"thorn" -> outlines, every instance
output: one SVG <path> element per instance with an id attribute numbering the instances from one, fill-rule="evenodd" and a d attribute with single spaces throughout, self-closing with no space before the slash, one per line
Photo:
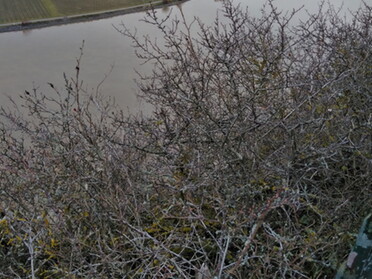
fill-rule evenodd
<path id="1" fill-rule="evenodd" d="M 25 89 L 25 94 L 28 95 L 30 95 L 30 93 L 26 90 Z"/>
<path id="2" fill-rule="evenodd" d="M 47 83 L 51 86 L 50 87 L 54 89 L 54 85 L 51 83 Z"/>

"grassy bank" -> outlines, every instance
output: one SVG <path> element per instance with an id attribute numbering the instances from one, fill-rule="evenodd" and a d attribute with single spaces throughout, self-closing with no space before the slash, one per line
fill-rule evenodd
<path id="1" fill-rule="evenodd" d="M 77 1 L 69 0 L 3 0 L 1 5 L 0 14 L 0 24 L 8 24 L 33 20 L 39 20 L 49 18 L 69 16 L 81 14 L 94 13 L 108 10 L 121 9 L 152 2 L 148 0 L 109 0 L 105 1 L 93 0 L 81 0 Z"/>

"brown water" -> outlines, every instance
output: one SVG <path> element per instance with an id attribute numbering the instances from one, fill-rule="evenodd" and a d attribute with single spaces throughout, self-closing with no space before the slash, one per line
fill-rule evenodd
<path id="1" fill-rule="evenodd" d="M 0 33 L 0 106 L 9 106 L 8 96 L 12 96 L 16 101 L 20 100 L 18 96 L 23 93 L 25 89 L 29 90 L 37 86 L 41 91 L 48 92 L 47 82 L 51 82 L 59 87 L 63 87 L 63 73 L 73 76 L 79 49 L 84 39 L 85 41 L 84 55 L 82 62 L 82 77 L 88 90 L 93 91 L 97 85 L 109 71 L 112 65 L 113 69 L 101 88 L 102 93 L 108 96 L 114 97 L 119 105 L 133 112 L 144 108 L 138 102 L 136 96 L 136 85 L 133 80 L 136 76 L 134 69 L 142 71 L 148 71 L 149 67 L 141 66 L 134 53 L 130 39 L 123 36 L 112 27 L 117 26 L 122 22 L 130 28 L 136 28 L 139 34 L 150 34 L 155 37 L 161 34 L 152 27 L 140 21 L 144 17 L 144 13 L 136 13 L 102 20 L 59 26 L 23 32 Z M 160 15 L 166 15 L 171 9 L 173 15 L 178 15 L 181 8 L 189 22 L 196 16 L 206 23 L 212 23 L 222 5 L 221 1 L 209 0 L 192 0 L 183 4 L 158 11 Z M 316 1 L 302 0 L 278 0 L 273 2 L 281 9 L 286 10 L 301 7 L 304 3 L 310 12 L 316 11 Z M 252 15 L 258 15 L 263 2 L 262 0 L 240 0 L 235 2 L 245 6 L 249 6 L 249 10 Z M 329 0 L 337 8 L 344 1 L 344 10 L 354 10 L 360 6 L 362 0 Z M 367 0 L 366 3 L 372 4 L 372 0 Z"/>

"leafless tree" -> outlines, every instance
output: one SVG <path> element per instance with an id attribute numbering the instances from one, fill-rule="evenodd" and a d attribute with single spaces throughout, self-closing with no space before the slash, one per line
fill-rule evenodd
<path id="1" fill-rule="evenodd" d="M 160 18 L 156 11 L 150 11 L 145 20 L 161 30 L 164 41 L 160 46 L 147 37 L 140 38 L 122 25 L 118 30 L 132 39 L 139 58 L 155 65 L 152 74 L 140 76 L 139 86 L 142 96 L 154 109 L 150 116 L 127 116 L 112 104 L 85 92 L 79 79 L 81 57 L 77 59 L 76 76 L 72 79 L 65 77 L 66 85 L 62 91 L 51 83 L 54 98 L 34 90 L 23 95 L 32 116 L 21 119 L 15 112 L 1 111 L 5 117 L 0 144 L 0 187 L 4 197 L 0 205 L 3 213 L 0 252 L 14 262 L 3 260 L 5 274 L 25 274 L 29 277 L 48 276 L 63 278 L 324 278 L 333 276 L 339 264 L 345 257 L 358 223 L 370 210 L 371 199 L 372 117 L 371 7 L 366 4 L 348 20 L 342 19 L 334 8 L 321 5 L 318 12 L 299 24 L 291 23 L 297 12 L 283 13 L 270 2 L 259 17 L 254 17 L 227 1 L 224 5 L 224 15 L 210 27 L 197 20 L 191 24 L 183 18 L 173 20 Z M 27 138 L 27 144 L 8 130 L 6 121 L 13 122 Z M 26 222 L 33 235 L 22 236 L 22 222 Z M 32 247 L 34 257 L 25 257 Z"/>

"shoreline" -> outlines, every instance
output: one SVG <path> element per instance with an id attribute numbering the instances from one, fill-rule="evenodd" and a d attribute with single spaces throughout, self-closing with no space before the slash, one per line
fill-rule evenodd
<path id="1" fill-rule="evenodd" d="M 119 9 L 105 11 L 85 14 L 76 15 L 61 17 L 41 19 L 15 23 L 5 24 L 0 24 L 0 33 L 21 31 L 25 30 L 45 28 L 55 26 L 77 23 L 84 22 L 112 17 L 122 15 L 146 11 L 152 8 L 157 9 L 172 6 L 179 3 L 184 3 L 190 0 L 174 0 L 167 3 L 163 3 L 163 1 L 158 1 L 151 3 L 145 4 Z"/>

